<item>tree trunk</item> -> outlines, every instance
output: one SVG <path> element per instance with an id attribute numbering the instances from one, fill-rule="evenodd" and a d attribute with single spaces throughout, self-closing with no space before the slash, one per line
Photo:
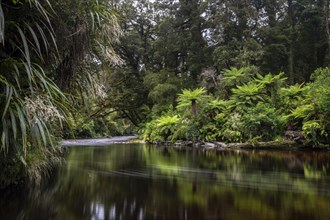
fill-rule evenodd
<path id="1" fill-rule="evenodd" d="M 327 52 L 328 57 L 330 57 L 330 38 L 329 21 L 329 0 L 324 0 L 324 22 L 326 34 L 328 46 Z"/>
<path id="2" fill-rule="evenodd" d="M 290 26 L 289 43 L 289 47 L 288 62 L 288 66 L 289 78 L 290 84 L 294 84 L 295 80 L 294 71 L 294 33 L 295 26 L 294 22 L 294 18 L 293 9 L 292 0 L 288 0 L 288 13 Z"/>
<path id="3" fill-rule="evenodd" d="M 196 114 L 197 116 L 197 105 L 196 100 L 192 100 L 191 103 L 192 114 L 195 116 Z"/>

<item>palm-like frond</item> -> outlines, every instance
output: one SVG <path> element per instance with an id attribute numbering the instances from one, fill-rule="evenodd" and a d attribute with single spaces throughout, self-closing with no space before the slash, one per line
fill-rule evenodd
<path id="1" fill-rule="evenodd" d="M 222 79 L 225 86 L 231 87 L 235 85 L 240 85 L 244 83 L 247 83 L 251 78 L 251 74 L 248 72 L 252 69 L 250 67 L 246 67 L 242 68 L 239 69 L 235 67 L 231 67 L 230 69 L 226 69 L 223 71 L 223 75 Z"/>
<path id="2" fill-rule="evenodd" d="M 231 98 L 238 102 L 236 103 L 251 104 L 255 103 L 254 104 L 259 101 L 264 101 L 264 99 L 262 91 L 264 87 L 264 85 L 252 81 L 247 84 L 245 84 L 241 86 L 237 86 L 237 88 L 233 88 L 232 91 L 233 94 Z"/>
<path id="3" fill-rule="evenodd" d="M 243 86 L 237 86 L 237 88 L 233 88 L 232 91 L 234 96 L 244 97 L 245 96 L 251 96 L 256 95 L 260 93 L 264 85 L 253 82 L 250 82 L 250 83 L 242 85 Z"/>
<path id="4" fill-rule="evenodd" d="M 178 115 L 171 116 L 165 115 L 166 116 L 161 116 L 157 121 L 157 125 L 160 129 L 161 128 L 165 127 L 174 125 L 181 119 L 178 116 Z"/>
<path id="5" fill-rule="evenodd" d="M 176 107 L 180 108 L 190 106 L 192 101 L 196 101 L 196 102 L 200 101 L 203 97 L 206 97 L 206 90 L 203 88 L 198 88 L 194 90 L 187 89 L 183 89 L 181 94 L 178 95 L 178 106 Z"/>
<path id="6" fill-rule="evenodd" d="M 258 83 L 262 84 L 267 85 L 274 83 L 282 83 L 288 78 L 284 77 L 283 78 L 284 72 L 282 72 L 276 75 L 274 75 L 270 73 L 264 76 L 260 75 L 262 74 L 257 74 L 255 79 Z"/>
<path id="7" fill-rule="evenodd" d="M 313 115 L 315 110 L 315 106 L 312 104 L 307 104 L 298 107 L 292 111 L 292 113 L 288 116 L 291 117 L 298 118 L 302 119 L 307 120 Z"/>
<path id="8" fill-rule="evenodd" d="M 219 99 L 215 99 L 211 100 L 211 101 L 207 103 L 205 107 L 206 111 L 217 111 L 215 112 L 219 111 L 224 110 L 228 107 L 228 101 L 223 100 Z"/>
<path id="9" fill-rule="evenodd" d="M 281 88 L 281 94 L 284 96 L 294 97 L 299 96 L 307 89 L 304 87 L 303 88 L 304 83 L 300 84 L 297 84 L 289 86 L 290 87 Z"/>
<path id="10" fill-rule="evenodd" d="M 157 129 L 159 129 L 160 133 L 164 134 L 166 136 L 173 134 L 175 129 L 176 129 L 176 126 L 180 120 L 179 116 L 177 115 L 172 116 L 166 115 L 162 115 L 157 121 Z"/>

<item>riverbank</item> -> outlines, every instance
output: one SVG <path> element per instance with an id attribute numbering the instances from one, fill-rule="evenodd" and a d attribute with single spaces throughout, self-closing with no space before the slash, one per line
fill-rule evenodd
<path id="1" fill-rule="evenodd" d="M 293 149 L 299 149 L 304 150 L 302 149 L 325 150 L 330 150 L 330 145 L 316 146 L 308 142 L 299 142 L 288 140 L 283 141 L 278 141 L 260 142 L 252 143 L 248 142 L 242 143 L 236 143 L 214 142 L 200 142 L 186 141 L 166 142 L 162 142 L 146 143 L 149 144 L 159 146 L 163 146 L 172 147 L 178 149 L 197 149 L 204 150 L 217 151 L 237 149 L 281 149 L 281 150 L 286 149 L 290 150 Z M 145 142 L 140 142 L 143 143 Z"/>
<path id="2" fill-rule="evenodd" d="M 229 149 L 311 149 L 330 150 L 330 145 L 316 146 L 306 141 L 304 142 L 299 142 L 291 140 L 260 142 L 250 143 L 252 142 L 236 143 L 214 142 L 207 142 L 199 141 L 195 142 L 191 141 L 179 141 L 173 142 L 169 141 L 147 142 L 140 139 L 136 136 L 132 135 L 133 136 L 112 137 L 106 138 L 84 139 L 78 139 L 64 140 L 60 142 L 61 147 L 82 146 L 98 146 L 114 144 L 129 144 L 133 143 L 154 145 L 157 146 L 161 146 L 172 147 L 178 149 L 195 149 L 206 150 L 219 151 Z"/>

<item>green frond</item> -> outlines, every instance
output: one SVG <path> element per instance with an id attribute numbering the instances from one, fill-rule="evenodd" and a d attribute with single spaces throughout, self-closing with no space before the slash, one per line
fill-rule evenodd
<path id="1" fill-rule="evenodd" d="M 206 94 L 206 92 L 205 88 L 198 88 L 193 90 L 187 89 L 183 89 L 181 94 L 178 95 L 178 101 L 179 103 L 183 103 L 189 101 L 189 102 L 195 100 L 199 100 L 202 96 Z"/>
<path id="2" fill-rule="evenodd" d="M 179 94 L 177 99 L 178 103 L 177 109 L 178 108 L 185 108 L 192 105 L 193 103 L 197 103 L 202 101 L 206 99 L 208 97 L 206 94 L 206 90 L 203 88 L 198 88 L 193 90 L 187 89 L 183 89 L 181 94 Z"/>
<path id="3" fill-rule="evenodd" d="M 236 106 L 247 106 L 255 104 L 259 102 L 260 101 L 265 101 L 266 97 L 264 96 L 263 91 L 264 85 L 259 83 L 257 83 L 253 81 L 243 85 L 232 89 L 233 94 L 230 99 L 236 102 L 233 104 Z"/>
<path id="4" fill-rule="evenodd" d="M 250 74 L 251 67 L 244 67 L 239 69 L 235 67 L 231 67 L 230 69 L 226 69 L 222 72 L 223 74 L 222 80 L 225 86 L 231 87 L 236 85 L 240 85 L 244 83 L 246 83 L 251 80 L 251 72 Z"/>
<path id="5" fill-rule="evenodd" d="M 281 93 L 285 96 L 289 96 L 293 97 L 299 95 L 307 89 L 304 87 L 304 83 L 300 83 L 302 84 L 297 84 L 289 86 L 290 87 L 281 88 Z"/>
<path id="6" fill-rule="evenodd" d="M 180 119 L 178 115 L 171 116 L 165 115 L 166 116 L 162 116 L 158 119 L 157 120 L 157 127 L 162 128 L 168 126 L 174 125 L 178 122 L 179 122 Z"/>
<path id="7" fill-rule="evenodd" d="M 295 118 L 307 119 L 314 113 L 315 107 L 313 104 L 306 104 L 308 105 L 303 105 L 299 106 L 291 112 L 290 116 L 294 117 Z"/>
<path id="8" fill-rule="evenodd" d="M 255 79 L 256 81 L 257 82 L 261 84 L 267 85 L 275 83 L 282 83 L 288 78 L 283 77 L 284 73 L 285 72 L 280 72 L 279 74 L 275 75 L 274 75 L 270 73 L 264 76 L 260 75 L 262 74 L 257 74 Z"/>
<path id="9" fill-rule="evenodd" d="M 255 82 L 250 82 L 250 83 L 242 85 L 243 86 L 237 86 L 237 88 L 233 88 L 232 91 L 234 96 L 243 96 L 241 97 L 248 96 L 252 96 L 260 93 L 264 87 L 263 85 Z"/>
<path id="10" fill-rule="evenodd" d="M 228 101 L 223 100 L 219 99 L 215 99 L 211 100 L 211 101 L 207 103 L 205 108 L 208 110 L 223 110 L 227 108 L 228 106 Z"/>

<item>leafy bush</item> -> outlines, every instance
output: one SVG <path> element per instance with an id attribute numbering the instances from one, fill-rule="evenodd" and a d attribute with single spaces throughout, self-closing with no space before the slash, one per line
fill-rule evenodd
<path id="1" fill-rule="evenodd" d="M 290 114 L 291 111 L 296 108 L 302 103 L 305 98 L 306 90 L 308 90 L 308 87 L 304 86 L 304 84 L 296 84 L 288 87 L 282 87 L 279 92 L 280 98 L 279 104 L 280 104 L 281 111 L 285 113 L 286 114 Z"/>
<path id="2" fill-rule="evenodd" d="M 253 108 L 250 108 L 243 116 L 241 120 L 243 125 L 243 132 L 246 138 L 251 139 L 255 137 L 259 136 L 262 141 L 269 141 L 274 139 L 278 135 L 282 133 L 285 120 L 283 116 L 279 115 L 276 111 L 276 109 L 269 104 L 260 102 Z"/>
<path id="3" fill-rule="evenodd" d="M 160 141 L 162 138 L 157 131 L 157 125 L 155 120 L 152 121 L 147 123 L 146 123 L 145 127 L 142 132 L 143 134 L 143 140 L 147 141 L 148 142 Z"/>
<path id="4" fill-rule="evenodd" d="M 147 122 L 145 129 L 143 133 L 143 139 L 146 141 L 154 142 L 155 141 L 165 141 L 172 140 L 172 136 L 177 130 L 180 120 L 180 119 L 177 114 L 172 116 L 170 115 L 164 115 L 152 121 L 148 123 Z"/>
<path id="5" fill-rule="evenodd" d="M 303 124 L 302 129 L 304 133 L 304 135 L 307 139 L 312 141 L 313 143 L 318 144 L 319 144 L 319 135 L 317 135 L 322 133 L 321 125 L 315 120 L 309 120 L 311 121 L 307 121 Z"/>
<path id="6" fill-rule="evenodd" d="M 164 115 L 165 116 L 161 116 L 158 120 L 157 118 L 157 129 L 159 129 L 159 135 L 163 137 L 165 141 L 175 132 L 176 128 L 176 126 L 180 120 L 180 118 L 176 115 L 172 116 Z"/>
<path id="7" fill-rule="evenodd" d="M 218 114 L 216 118 L 218 125 L 221 129 L 220 135 L 221 139 L 222 140 L 228 142 L 239 142 L 243 141 L 243 135 L 241 131 L 242 129 L 243 123 L 242 125 L 241 119 L 242 115 L 240 113 L 234 112 L 232 113 L 227 113 L 229 114 L 224 113 Z"/>

